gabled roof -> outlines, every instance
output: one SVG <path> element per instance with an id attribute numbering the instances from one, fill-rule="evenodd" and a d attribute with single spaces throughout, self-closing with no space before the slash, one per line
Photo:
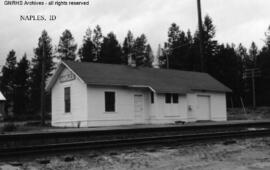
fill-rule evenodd
<path id="1" fill-rule="evenodd" d="M 59 67 L 54 76 L 47 86 L 47 90 L 51 88 L 54 84 L 57 79 L 56 74 L 60 74 L 60 73 L 64 65 L 82 80 L 85 84 L 90 85 L 111 85 L 116 86 L 139 87 L 147 87 L 159 93 L 185 93 L 193 91 L 198 91 L 203 90 L 203 91 L 226 92 L 231 92 L 231 90 L 227 87 L 206 73 L 195 72 L 152 68 L 132 67 L 125 65 L 103 64 L 98 63 L 62 61 Z"/>

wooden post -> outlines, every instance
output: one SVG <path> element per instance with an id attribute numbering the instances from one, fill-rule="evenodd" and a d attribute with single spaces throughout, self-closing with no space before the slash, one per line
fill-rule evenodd
<path id="1" fill-rule="evenodd" d="M 244 104 L 242 97 L 240 95 L 240 99 L 243 109 L 244 113 L 247 115 Z"/>
<path id="2" fill-rule="evenodd" d="M 233 97 L 232 96 L 230 97 L 231 101 L 231 108 L 234 108 Z"/>
<path id="3" fill-rule="evenodd" d="M 169 55 L 167 53 L 167 51 L 165 55 L 166 55 L 166 68 L 169 69 Z"/>
<path id="4" fill-rule="evenodd" d="M 255 85 L 255 70 L 252 70 L 251 75 L 252 73 L 251 77 L 252 75 L 252 85 L 253 99 L 253 108 L 257 107 L 256 106 L 256 98 Z"/>

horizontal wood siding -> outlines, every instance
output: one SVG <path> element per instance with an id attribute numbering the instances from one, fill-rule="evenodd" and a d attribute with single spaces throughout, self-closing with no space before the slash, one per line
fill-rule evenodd
<path id="1" fill-rule="evenodd" d="M 134 94 L 143 94 L 144 106 L 144 111 L 143 115 L 145 120 L 144 123 L 147 123 L 147 116 L 149 112 L 148 109 L 148 97 L 144 94 L 147 93 L 143 90 L 138 90 L 130 88 L 126 88 L 105 86 L 88 86 L 88 104 L 87 102 L 88 108 L 88 126 L 101 126 L 122 125 L 135 124 L 134 103 Z M 105 112 L 105 100 L 104 95 L 106 91 L 115 92 L 115 112 Z"/>
<path id="2" fill-rule="evenodd" d="M 86 119 L 87 121 L 86 106 L 87 99 L 86 90 L 86 85 L 84 84 L 76 77 L 74 80 L 65 82 L 60 82 L 58 79 L 57 81 L 52 89 L 52 125 L 57 126 L 71 126 L 75 127 L 80 126 L 87 126 Z M 64 100 L 64 88 L 66 87 L 70 87 L 71 107 L 71 112 L 69 113 L 65 113 Z M 68 69 L 64 69 L 61 75 L 70 73 Z"/>

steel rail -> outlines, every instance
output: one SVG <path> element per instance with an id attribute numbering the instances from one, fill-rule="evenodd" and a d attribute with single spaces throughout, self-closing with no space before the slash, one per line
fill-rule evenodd
<path id="1" fill-rule="evenodd" d="M 17 156 L 21 155 L 34 154 L 41 154 L 72 151 L 91 149 L 107 148 L 116 147 L 133 146 L 153 144 L 168 144 L 175 143 L 192 142 L 196 142 L 206 140 L 211 140 L 215 139 L 217 140 L 221 139 L 236 138 L 244 138 L 253 137 L 266 136 L 270 135 L 270 129 L 261 129 L 259 130 L 246 130 L 226 132 L 213 132 L 193 134 L 175 135 L 156 136 L 148 137 L 137 137 L 124 139 L 102 140 L 91 141 L 77 142 L 66 143 L 48 144 L 31 146 L 12 148 L 4 149 L 0 149 L 0 157 Z"/>
<path id="2" fill-rule="evenodd" d="M 39 132 L 30 132 L 11 134 L 0 134 L 0 141 L 6 141 L 28 139 L 34 139 L 41 138 L 39 139 L 45 138 L 43 139 L 54 138 L 63 138 L 72 136 L 74 137 L 81 136 L 98 135 L 121 134 L 144 132 L 145 133 L 159 132 L 176 131 L 181 131 L 186 130 L 190 131 L 194 130 L 211 129 L 219 128 L 223 129 L 230 128 L 251 128 L 270 127 L 270 121 L 248 121 L 250 122 L 236 123 L 230 123 L 232 122 L 217 124 L 202 124 L 198 125 L 194 124 L 190 125 L 178 125 L 166 126 L 148 127 L 126 128 L 117 128 L 107 129 L 105 130 L 101 128 L 99 129 L 75 129 L 63 131 Z"/>

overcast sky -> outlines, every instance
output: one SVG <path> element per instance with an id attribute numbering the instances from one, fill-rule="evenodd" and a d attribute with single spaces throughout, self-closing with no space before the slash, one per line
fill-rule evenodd
<path id="1" fill-rule="evenodd" d="M 53 41 L 53 45 L 57 45 L 61 34 L 66 29 L 70 29 L 76 41 L 80 47 L 85 30 L 89 27 L 94 28 L 98 23 L 101 27 L 104 35 L 111 31 L 115 33 L 121 44 L 129 29 L 137 36 L 142 33 L 145 33 L 153 49 L 155 55 L 158 44 L 166 41 L 168 29 L 172 22 L 177 23 L 182 30 L 190 29 L 193 33 L 197 26 L 197 11 L 196 0 L 90 0 L 90 5 L 82 7 L 68 7 L 48 6 L 44 7 L 22 6 L 4 6 L 4 0 L 1 0 L 0 9 L 0 64 L 4 64 L 7 54 L 13 48 L 19 58 L 26 52 L 29 57 L 33 56 L 33 48 L 37 46 L 37 42 L 42 30 L 46 29 Z M 270 24 L 270 0 L 202 0 L 202 10 L 203 16 L 207 14 L 211 16 L 216 27 L 216 38 L 219 42 L 232 43 L 242 43 L 249 48 L 251 42 L 254 41 L 261 47 L 263 44 L 264 34 Z M 27 14 L 53 14 L 57 16 L 57 20 L 53 22 L 19 21 L 19 16 Z"/>

